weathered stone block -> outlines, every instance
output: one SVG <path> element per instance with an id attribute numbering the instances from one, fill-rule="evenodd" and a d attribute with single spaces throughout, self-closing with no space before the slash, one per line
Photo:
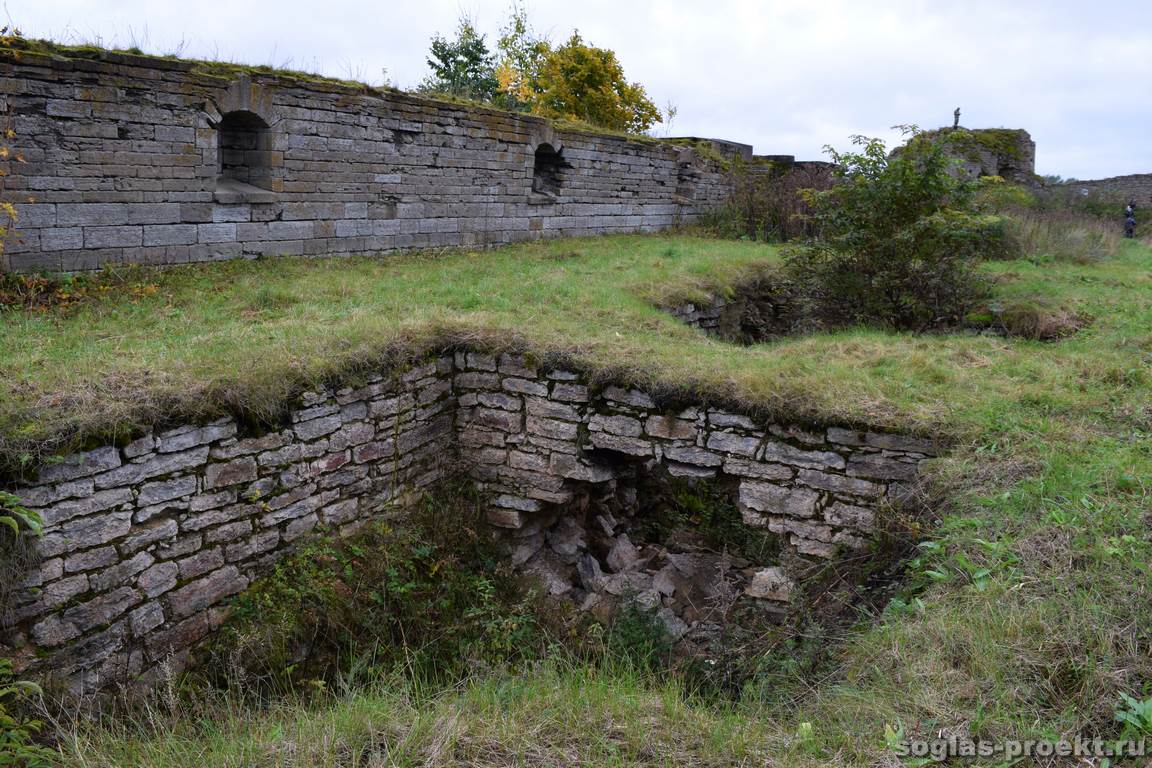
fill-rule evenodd
<path id="1" fill-rule="evenodd" d="M 796 586 L 794 581 L 789 577 L 784 568 L 778 567 L 767 567 L 753 572 L 749 584 L 745 587 L 744 594 L 755 599 L 763 599 L 781 602 L 788 602 Z"/>
<path id="2" fill-rule="evenodd" d="M 710 451 L 692 446 L 682 446 L 674 445 L 664 447 L 663 452 L 666 458 L 680 463 L 706 467 L 720 467 L 724 462 L 723 458 Z"/>
<path id="3" fill-rule="evenodd" d="M 175 588 L 178 581 L 179 566 L 172 562 L 162 562 L 154 565 L 141 573 L 137 579 L 137 587 L 150 599 L 160 596 Z"/>
<path id="4" fill-rule="evenodd" d="M 593 431 L 602 431 L 610 434 L 628 437 L 638 437 L 643 434 L 643 428 L 641 422 L 636 418 L 620 415 L 610 415 L 594 414 L 589 421 L 589 429 Z"/>
<path id="5" fill-rule="evenodd" d="M 256 461 L 249 456 L 223 464 L 212 464 L 207 468 L 204 478 L 204 487 L 206 491 L 256 480 L 258 470 Z"/>
<path id="6" fill-rule="evenodd" d="M 340 429 L 344 422 L 338 413 L 336 414 L 303 422 L 295 425 L 293 429 L 301 440 L 311 441 L 330 434 Z"/>
<path id="7" fill-rule="evenodd" d="M 533 434 L 556 440 L 576 440 L 579 429 L 577 424 L 559 420 L 534 416 L 528 416 L 525 422 L 525 429 L 529 434 Z"/>
<path id="8" fill-rule="evenodd" d="M 558 401 L 565 402 L 585 403 L 589 401 L 589 396 L 588 387 L 577 384 L 558 383 L 553 385 L 552 389 L 551 398 Z M 558 372 L 553 372 L 553 376 Z"/>
<path id="9" fill-rule="evenodd" d="M 45 509 L 41 512 L 45 526 L 54 526 L 77 517 L 91 515 L 131 502 L 133 498 L 132 490 L 126 488 L 119 488 L 94 493 L 86 498 L 65 500 L 57 503 Z"/>
<path id="10" fill-rule="evenodd" d="M 137 501 L 139 507 L 148 506 L 196 493 L 198 489 L 198 479 L 194 476 L 187 476 L 170 480 L 146 484 L 141 487 Z"/>
<path id="11" fill-rule="evenodd" d="M 154 558 L 146 552 L 141 552 L 131 558 L 120 563 L 113 567 L 105 569 L 98 573 L 90 575 L 89 579 L 91 588 L 95 591 L 100 592 L 129 583 L 137 574 L 151 566 L 154 562 Z"/>
<path id="12" fill-rule="evenodd" d="M 817 470 L 801 469 L 797 477 L 798 481 L 811 487 L 839 493 L 844 493 L 869 498 L 878 498 L 885 493 L 886 487 L 881 484 L 837 474 L 822 472 Z"/>
<path id="13" fill-rule="evenodd" d="M 761 437 L 746 436 L 725 432 L 714 432 L 708 438 L 706 444 L 709 449 L 738 456 L 749 457 L 755 456 L 760 445 Z"/>
<path id="14" fill-rule="evenodd" d="M 848 475 L 883 480 L 896 480 L 909 481 L 914 479 L 918 473 L 918 466 L 912 463 L 908 463 L 874 454 L 856 454 L 851 457 L 847 466 Z"/>
<path id="15" fill-rule="evenodd" d="M 843 469 L 846 465 L 844 458 L 836 453 L 828 451 L 814 451 L 799 449 L 785 443 L 774 441 L 768 441 L 765 445 L 760 457 L 764 461 L 776 462 L 801 467 L 816 469 Z"/>
<path id="16" fill-rule="evenodd" d="M 162 541 L 166 541 L 175 537 L 178 531 L 178 527 L 175 521 L 171 519 L 152 520 L 145 524 L 135 526 L 131 529 L 131 533 L 119 543 L 120 551 L 125 554 L 130 554 Z"/>
<path id="17" fill-rule="evenodd" d="M 614 435 L 603 432 L 592 432 L 589 439 L 592 445 L 599 449 L 604 449 L 639 457 L 649 457 L 653 455 L 653 445 L 648 441 L 643 439 Z"/>
<path id="18" fill-rule="evenodd" d="M 233 437 L 236 433 L 236 423 L 230 420 L 220 422 L 202 427 L 192 428 L 182 428 L 166 432 L 157 436 L 158 450 L 163 453 L 170 453 L 180 451 Z"/>
<path id="19" fill-rule="evenodd" d="M 857 505 L 852 505 L 839 502 L 835 502 L 826 509 L 823 516 L 825 521 L 833 525 L 849 528 L 859 533 L 870 533 L 875 525 L 875 510 Z"/>
<path id="20" fill-rule="evenodd" d="M 147 455 L 141 459 L 95 476 L 94 480 L 96 489 L 134 485 L 145 480 L 201 466 L 206 463 L 209 449 L 206 445 L 183 452 L 159 455 Z"/>
<path id="21" fill-rule="evenodd" d="M 233 566 L 229 565 L 201 579 L 190 583 L 171 593 L 168 597 L 168 603 L 172 616 L 177 619 L 185 618 L 202 611 L 227 597 L 238 593 L 248 586 L 248 579 Z"/>
<path id="22" fill-rule="evenodd" d="M 666 439 L 695 439 L 697 432 L 695 422 L 686 421 L 672 416 L 655 415 L 647 418 L 645 422 L 645 432 L 651 436 Z"/>
<path id="23" fill-rule="evenodd" d="M 46 464 L 39 472 L 38 481 L 43 484 L 52 483 L 59 483 L 93 475 L 119 467 L 121 463 L 119 452 L 113 447 L 104 447 L 87 452 L 66 457 L 61 460 Z"/>
<path id="24" fill-rule="evenodd" d="M 621 403 L 641 409 L 655 409 L 655 403 L 646 393 L 633 389 L 626 390 L 619 387 L 609 386 L 604 389 L 602 395 L 605 400 Z"/>
<path id="25" fill-rule="evenodd" d="M 204 550 L 177 562 L 180 580 L 192 579 L 224 566 L 224 551 L 218 548 Z"/>
<path id="26" fill-rule="evenodd" d="M 769 515 L 782 515 L 794 517 L 812 517 L 815 513 L 819 495 L 816 491 L 804 488 L 790 488 L 770 483 L 753 480 L 744 480 L 740 483 L 739 500 L 742 507 Z"/>

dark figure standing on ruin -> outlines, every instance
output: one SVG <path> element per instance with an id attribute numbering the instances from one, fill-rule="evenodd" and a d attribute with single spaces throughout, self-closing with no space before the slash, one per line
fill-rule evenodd
<path id="1" fill-rule="evenodd" d="M 957 107 L 954 112 L 954 129 L 959 128 L 960 117 L 961 115 L 961 111 L 959 107 Z"/>
<path id="2" fill-rule="evenodd" d="M 1125 208 L 1125 220 L 1124 233 L 1126 238 L 1133 238 L 1136 225 L 1135 213 L 1136 207 L 1135 201 L 1131 201 Z"/>

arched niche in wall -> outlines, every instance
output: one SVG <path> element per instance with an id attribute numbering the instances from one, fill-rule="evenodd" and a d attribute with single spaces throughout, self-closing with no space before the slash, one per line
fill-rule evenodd
<path id="1" fill-rule="evenodd" d="M 271 176 L 271 135 L 269 125 L 256 113 L 244 110 L 236 110 L 223 115 L 217 129 L 217 150 L 219 177 L 266 189 L 270 188 Z"/>
<path id="2" fill-rule="evenodd" d="M 554 202 L 563 189 L 565 178 L 565 170 L 573 167 L 564 159 L 562 146 L 558 143 L 542 142 L 536 146 L 533 157 L 533 170 L 531 188 L 534 198 L 539 202 Z"/>
<path id="3" fill-rule="evenodd" d="M 282 153 L 278 150 L 276 125 L 278 120 L 271 93 L 265 88 L 252 82 L 248 75 L 240 75 L 208 111 L 208 121 L 215 133 L 214 143 L 216 171 L 215 200 L 221 203 L 273 203 L 281 186 Z"/>

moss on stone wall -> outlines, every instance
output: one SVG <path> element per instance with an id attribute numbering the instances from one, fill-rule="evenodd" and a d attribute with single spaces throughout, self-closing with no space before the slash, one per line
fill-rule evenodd
<path id="1" fill-rule="evenodd" d="M 253 65 L 234 62 L 182 58 L 175 55 L 148 54 L 137 48 L 113 49 L 91 44 L 66 45 L 47 40 L 8 36 L 0 47 L 0 59 L 19 60 L 27 54 L 76 60 L 106 61 L 156 69 L 176 69 L 207 76 L 234 79 L 240 75 L 259 76 L 290 82 L 294 85 L 330 86 L 341 89 L 351 89 L 360 93 L 384 95 L 398 95 L 427 102 L 505 114 L 548 123 L 560 130 L 599 136 L 611 136 L 649 143 L 667 143 L 650 136 L 613 130 L 582 121 L 566 118 L 555 119 L 504 109 L 492 104 L 441 93 L 412 93 L 388 86 L 369 84 L 358 80 L 337 78 L 309 72 L 265 65 Z"/>
<path id="2" fill-rule="evenodd" d="M 1026 131 L 1019 129 L 993 128 L 987 129 L 942 128 L 920 134 L 926 138 L 944 137 L 949 145 L 963 157 L 973 162 L 981 162 L 983 154 L 991 154 L 1004 161 L 1017 162 L 1025 160 L 1027 154 L 1024 148 L 1030 139 Z"/>

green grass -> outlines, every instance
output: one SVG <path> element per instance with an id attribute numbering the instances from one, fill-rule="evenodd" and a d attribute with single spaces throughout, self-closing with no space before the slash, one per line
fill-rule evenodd
<path id="1" fill-rule="evenodd" d="M 542 353 L 572 353 L 589 364 L 645 368 L 651 356 L 674 357 L 678 346 L 703 340 L 650 305 L 674 292 L 697 296 L 702 285 L 730 283 L 774 260 L 772 249 L 706 240 L 632 237 L 558 242 L 498 250 L 400 256 L 377 259 L 280 259 L 219 264 L 116 276 L 116 280 L 155 283 L 156 293 L 123 290 L 65 313 L 11 312 L 0 316 L 0 443 L 10 459 L 62 438 L 113 437 L 146 422 L 235 411 L 255 418 L 274 414 L 292 394 L 329 378 L 400 362 L 451 341 L 515 338 Z"/>
<path id="2" fill-rule="evenodd" d="M 355 690 L 310 705 L 276 702 L 255 717 L 252 709 L 227 702 L 216 703 L 209 718 L 199 719 L 158 707 L 131 724 L 93 733 L 81 728 L 60 746 L 67 763 L 88 766 L 117 766 L 245 768 L 252 766 L 510 766 L 514 765 L 681 766 L 765 765 L 769 744 L 765 727 L 734 712 L 692 707 L 674 682 L 657 685 L 628 669 L 598 670 L 551 662 L 526 675 L 491 675 L 460 690 L 430 693 L 402 679 L 389 679 L 372 688 Z"/>
<path id="3" fill-rule="evenodd" d="M 1000 263 L 1004 294 L 1048 296 L 1097 318 L 1089 329 L 1054 346 L 967 335 L 918 337 L 865 330 L 816 335 L 738 350 L 683 327 L 653 306 L 675 295 L 692 296 L 708 285 L 723 288 L 777 263 L 772 246 L 691 238 L 621 237 L 540 244 L 487 251 L 365 259 L 310 260 L 289 258 L 197 266 L 146 274 L 159 287 L 155 295 L 99 300 L 64 314 L 10 313 L 0 316 L 0 446 L 9 461 L 47 444 L 116 436 L 154 421 L 237 413 L 253 418 L 275 414 L 294 393 L 319 382 L 417 356 L 430 348 L 461 341 L 520 346 L 541 355 L 562 354 L 589 370 L 630 378 L 658 389 L 685 388 L 798 420 L 860 423 L 973 438 L 989 431 L 1027 436 L 1037 429 L 1070 429 L 1118 398 L 1137 405 L 1151 340 L 1149 250 L 1131 244 L 1117 260 L 1091 265 Z"/>
<path id="4" fill-rule="evenodd" d="M 99 301 L 65 314 L 7 314 L 0 321 L 2 431 L 11 447 L 62 434 L 95 434 L 171 411 L 183 415 L 237 409 L 272 412 L 294 390 L 323 379 L 418 355 L 430 346 L 463 340 L 569 357 L 596 376 L 622 376 L 664 392 L 680 391 L 794 419 L 865 424 L 951 436 L 953 451 L 933 467 L 941 508 L 922 530 L 927 545 L 909 568 L 906 592 L 880 616 L 868 616 L 838 641 L 818 677 L 776 670 L 729 704 L 697 701 L 666 681 L 556 665 L 478 680 L 438 696 L 362 690 L 315 706 L 210 706 L 194 718 L 164 716 L 151 729 L 132 722 L 68 730 L 67 763 L 77 765 L 545 765 L 861 765 L 892 764 L 885 752 L 885 726 L 924 736 L 944 729 L 992 739 L 1119 734 L 1120 694 L 1152 695 L 1152 247 L 1126 241 L 1113 258 L 1086 264 L 1018 261 L 993 263 L 1004 298 L 1042 300 L 1092 318 L 1080 333 L 1052 344 L 964 334 L 923 336 L 855 330 L 793 338 L 746 348 L 727 345 L 679 325 L 653 304 L 729 285 L 779 262 L 772 246 L 680 237 L 621 237 L 375 260 L 274 260 L 170 270 L 155 277 L 156 295 Z M 347 756 L 385 742 L 393 752 L 358 763 Z M 803 722 L 811 723 L 811 738 L 795 737 Z"/>

